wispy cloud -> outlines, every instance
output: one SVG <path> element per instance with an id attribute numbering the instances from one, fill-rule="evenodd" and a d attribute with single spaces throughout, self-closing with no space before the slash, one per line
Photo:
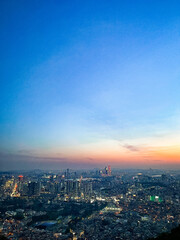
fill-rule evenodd
<path id="1" fill-rule="evenodd" d="M 17 151 L 17 154 L 19 154 L 22 155 L 20 154 L 25 155 L 30 155 L 35 153 L 35 150 L 33 150 L 21 149 Z"/>
<path id="2" fill-rule="evenodd" d="M 141 150 L 140 147 L 139 147 L 132 145 L 126 144 L 122 146 L 127 149 L 128 149 L 128 150 L 133 152 L 137 152 Z"/>
<path id="3" fill-rule="evenodd" d="M 0 171 L 4 171 L 9 170 L 7 171 L 16 170 L 31 170 L 35 169 L 50 170 L 62 170 L 67 168 L 80 169 L 90 169 L 98 165 L 97 163 L 93 161 L 93 158 L 90 158 L 86 159 L 89 160 L 83 162 L 77 159 L 73 160 L 68 158 L 58 157 L 60 158 L 54 157 L 43 157 L 33 156 L 18 154 L 12 154 L 1 152 L 0 153 L 0 167 L 1 165 Z"/>

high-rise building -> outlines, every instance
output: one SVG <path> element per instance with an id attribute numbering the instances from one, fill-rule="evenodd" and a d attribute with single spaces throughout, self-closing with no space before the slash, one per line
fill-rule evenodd
<path id="1" fill-rule="evenodd" d="M 81 185 L 80 181 L 75 180 L 74 182 L 73 180 L 73 193 L 74 197 L 79 197 L 80 195 L 80 185 Z"/>
<path id="2" fill-rule="evenodd" d="M 111 166 L 109 165 L 105 167 L 103 171 L 100 171 L 101 176 L 105 177 L 110 176 L 111 176 Z"/>
<path id="3" fill-rule="evenodd" d="M 112 166 L 108 165 L 108 176 L 111 176 L 111 167 Z"/>
<path id="4" fill-rule="evenodd" d="M 39 195 L 41 190 L 41 186 L 40 182 L 29 182 L 28 185 L 28 195 L 31 196 L 35 196 Z"/>
<path id="5" fill-rule="evenodd" d="M 108 167 L 105 167 L 105 175 L 108 175 Z"/>
<path id="6" fill-rule="evenodd" d="M 67 179 L 71 178 L 70 177 L 70 170 L 68 168 L 65 173 L 66 180 Z"/>
<path id="7" fill-rule="evenodd" d="M 66 181 L 65 182 L 65 193 L 69 195 L 71 192 L 72 194 L 73 186 L 73 181 L 72 180 L 68 180 Z"/>
<path id="8" fill-rule="evenodd" d="M 18 178 L 19 182 L 22 182 L 24 177 L 22 176 L 24 175 L 19 175 Z"/>
<path id="9" fill-rule="evenodd" d="M 92 182 L 87 181 L 83 181 L 82 184 L 82 191 L 84 198 L 85 199 L 90 198 L 92 195 Z"/>
<path id="10" fill-rule="evenodd" d="M 60 182 L 56 182 L 55 184 L 54 182 L 54 193 L 56 194 L 60 194 L 61 192 L 61 183 Z"/>
<path id="11" fill-rule="evenodd" d="M 24 178 L 23 175 L 20 175 L 18 176 L 17 189 L 20 194 L 24 193 L 23 192 L 24 180 L 23 182 Z"/>

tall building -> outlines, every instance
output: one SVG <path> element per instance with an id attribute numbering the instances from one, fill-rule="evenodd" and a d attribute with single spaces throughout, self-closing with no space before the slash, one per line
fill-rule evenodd
<path id="1" fill-rule="evenodd" d="M 109 165 L 105 167 L 103 171 L 100 171 L 101 176 L 106 177 L 107 176 L 111 176 L 111 166 Z"/>
<path id="2" fill-rule="evenodd" d="M 105 175 L 108 175 L 108 167 L 105 167 Z"/>
<path id="3" fill-rule="evenodd" d="M 41 186 L 40 182 L 29 182 L 28 185 L 28 195 L 31 196 L 36 196 L 40 194 L 41 190 Z"/>
<path id="4" fill-rule="evenodd" d="M 80 193 L 80 182 L 76 180 L 74 181 L 73 182 L 73 196 L 75 197 L 79 197 Z"/>
<path id="5" fill-rule="evenodd" d="M 70 196 L 75 197 L 79 197 L 80 195 L 80 188 L 81 184 L 80 181 L 76 180 L 68 180 L 64 181 L 64 193 L 65 193 Z"/>
<path id="6" fill-rule="evenodd" d="M 73 189 L 73 181 L 71 180 L 67 180 L 65 183 L 65 191 L 67 195 L 68 193 L 68 195 L 72 193 Z"/>
<path id="7" fill-rule="evenodd" d="M 112 166 L 108 165 L 108 176 L 111 176 L 111 167 Z"/>
<path id="8" fill-rule="evenodd" d="M 70 177 L 70 170 L 68 168 L 65 173 L 66 180 L 67 179 L 71 178 Z"/>
<path id="9" fill-rule="evenodd" d="M 20 194 L 24 193 L 23 192 L 24 183 L 24 179 L 23 175 L 20 175 L 18 176 L 17 189 Z"/>
<path id="10" fill-rule="evenodd" d="M 60 182 L 56 182 L 55 184 L 54 182 L 54 193 L 56 194 L 60 194 L 61 192 L 61 183 Z"/>
<path id="11" fill-rule="evenodd" d="M 82 184 L 82 191 L 84 198 L 84 199 L 91 198 L 92 194 L 92 182 L 87 181 L 83 181 Z"/>
<path id="12" fill-rule="evenodd" d="M 23 180 L 23 175 L 19 175 L 18 178 L 19 182 L 22 182 Z"/>

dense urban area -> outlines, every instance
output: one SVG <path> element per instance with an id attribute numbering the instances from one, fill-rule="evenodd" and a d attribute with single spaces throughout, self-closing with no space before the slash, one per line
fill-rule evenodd
<path id="1" fill-rule="evenodd" d="M 112 169 L 108 166 L 101 170 L 97 169 L 90 171 L 84 170 L 73 171 L 69 169 L 62 171 L 43 171 L 37 170 L 26 172 L 0 172 L 0 235 L 8 239 L 26 240 L 31 239 L 37 240 L 44 239 L 73 240 L 77 239 L 82 240 L 99 240 L 103 239 L 136 240 L 154 238 L 164 232 L 169 232 L 180 224 L 180 171 L 167 171 L 151 169 L 145 170 L 128 170 Z"/>

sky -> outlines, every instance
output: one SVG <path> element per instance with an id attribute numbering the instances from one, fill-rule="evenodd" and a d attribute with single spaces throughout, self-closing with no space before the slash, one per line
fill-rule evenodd
<path id="1" fill-rule="evenodd" d="M 72 0 L 39 0 L 25 1 L 1 0 L 0 5 L 0 29 L 1 33 L 0 44 L 0 96 L 0 170 L 30 169 L 39 168 L 45 169 L 60 168 L 90 168 L 101 167 L 109 164 L 113 167 L 126 168 L 147 168 L 180 169 L 180 5 L 180 1 L 158 0 L 137 1 L 123 0 L 88 0 L 84 1 Z"/>

